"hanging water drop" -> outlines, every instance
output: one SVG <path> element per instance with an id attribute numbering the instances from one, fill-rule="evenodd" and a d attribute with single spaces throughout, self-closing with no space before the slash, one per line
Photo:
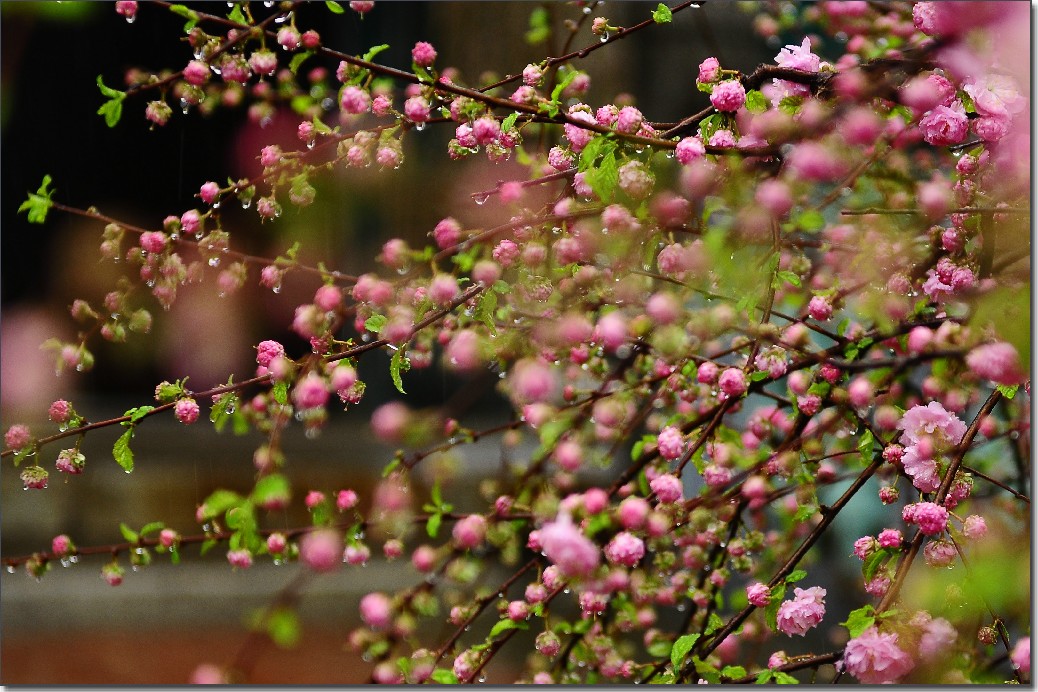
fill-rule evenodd
<path id="1" fill-rule="evenodd" d="M 278 295 L 281 291 L 281 285 L 279 284 L 272 287 L 272 292 Z"/>
<path id="2" fill-rule="evenodd" d="M 220 202 L 218 201 L 214 201 L 211 206 L 214 210 L 220 208 Z"/>
<path id="3" fill-rule="evenodd" d="M 604 32 L 606 33 L 603 33 L 600 39 L 600 43 L 605 43 L 609 40 L 610 36 L 608 32 Z"/>
<path id="4" fill-rule="evenodd" d="M 208 264 L 210 267 L 214 267 L 214 268 L 218 266 L 220 262 L 220 258 L 218 257 L 213 257 L 208 260 Z"/>
<path id="5" fill-rule="evenodd" d="M 315 140 L 311 140 L 306 143 L 306 147 L 309 151 L 313 149 L 315 145 Z"/>
<path id="6" fill-rule="evenodd" d="M 419 122 L 415 123 L 415 130 L 419 132 L 423 131 L 426 127 L 426 123 L 424 122 Z"/>
<path id="7" fill-rule="evenodd" d="M 263 5 L 267 8 L 273 7 L 275 1 L 271 0 L 264 0 Z"/>
<path id="8" fill-rule="evenodd" d="M 248 210 L 251 205 L 251 199 L 245 199 L 241 201 L 241 206 L 243 210 Z"/>
<path id="9" fill-rule="evenodd" d="M 136 17 L 134 16 L 127 16 L 125 21 L 129 24 L 133 24 L 135 21 Z"/>
<path id="10" fill-rule="evenodd" d="M 7 565 L 7 571 L 10 575 L 11 574 L 15 573 L 15 567 L 12 565 Z"/>
<path id="11" fill-rule="evenodd" d="M 489 198 L 489 194 L 481 193 L 474 196 L 474 200 L 477 205 L 482 206 L 487 202 Z"/>

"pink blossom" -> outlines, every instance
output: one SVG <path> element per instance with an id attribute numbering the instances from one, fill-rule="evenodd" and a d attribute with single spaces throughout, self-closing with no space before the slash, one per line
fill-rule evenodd
<path id="1" fill-rule="evenodd" d="M 279 342 L 271 340 L 267 340 L 260 343 L 257 347 L 257 363 L 263 367 L 269 367 L 272 361 L 278 357 L 284 356 L 284 347 Z"/>
<path id="2" fill-rule="evenodd" d="M 919 123 L 925 141 L 934 146 L 947 146 L 960 143 L 965 140 L 969 124 L 964 108 L 960 102 L 956 101 L 950 106 L 939 105 L 925 114 Z"/>
<path id="3" fill-rule="evenodd" d="M 948 515 L 947 509 L 932 502 L 921 502 L 907 505 L 902 512 L 902 517 L 908 524 L 916 524 L 925 535 L 939 535 L 947 529 Z"/>
<path id="4" fill-rule="evenodd" d="M 650 488 L 656 495 L 658 500 L 662 503 L 670 503 L 677 502 L 683 499 L 683 487 L 680 479 L 672 474 L 661 474 L 650 481 Z"/>
<path id="5" fill-rule="evenodd" d="M 452 531 L 452 535 L 455 545 L 461 549 L 471 549 L 476 547 L 481 544 L 486 535 L 487 526 L 487 522 L 484 516 L 477 514 L 472 514 L 463 518 L 456 523 Z"/>
<path id="6" fill-rule="evenodd" d="M 30 431 L 27 426 L 20 424 L 14 424 L 5 432 L 4 440 L 7 447 L 14 450 L 20 450 L 28 446 L 32 439 Z"/>
<path id="7" fill-rule="evenodd" d="M 1012 386 L 1019 383 L 1027 376 L 1022 369 L 1016 349 L 1009 342 L 997 342 L 978 346 L 970 351 L 966 357 L 966 363 L 975 374 L 982 378 L 999 384 Z"/>
<path id="8" fill-rule="evenodd" d="M 878 545 L 876 539 L 870 536 L 866 536 L 860 538 L 855 541 L 853 551 L 855 556 L 862 560 L 866 560 L 876 549 Z"/>
<path id="9" fill-rule="evenodd" d="M 925 563 L 931 567 L 938 568 L 951 566 L 957 556 L 957 551 L 954 544 L 948 541 L 942 540 L 935 540 L 927 543 L 923 551 Z"/>
<path id="10" fill-rule="evenodd" d="M 697 136 L 684 138 L 678 142 L 675 152 L 676 159 L 683 165 L 688 165 L 695 160 L 701 159 L 706 155 L 706 150 L 701 138 Z"/>
<path id="11" fill-rule="evenodd" d="M 391 623 L 392 609 L 390 599 L 384 594 L 380 592 L 373 592 L 365 595 L 361 600 L 359 605 L 360 615 L 363 621 L 371 627 L 375 629 L 384 629 Z"/>
<path id="12" fill-rule="evenodd" d="M 967 430 L 965 423 L 949 412 L 938 402 L 933 401 L 925 406 L 917 405 L 907 411 L 897 427 L 903 431 L 900 440 L 903 444 L 909 445 L 917 443 L 925 435 L 930 436 L 937 434 L 945 442 L 951 445 L 958 445 Z"/>
<path id="13" fill-rule="evenodd" d="M 543 76 L 542 71 L 538 65 L 532 64 L 528 64 L 523 71 L 523 83 L 529 86 L 535 86 L 539 83 Z"/>
<path id="14" fill-rule="evenodd" d="M 821 63 L 820 57 L 812 53 L 810 38 L 805 37 L 801 45 L 790 44 L 783 47 L 775 58 L 776 63 L 781 67 L 809 72 L 815 72 L 819 71 Z"/>
<path id="15" fill-rule="evenodd" d="M 125 17 L 128 21 L 132 21 L 135 17 L 138 9 L 138 2 L 135 0 L 118 0 L 115 4 L 115 9 L 117 13 Z"/>
<path id="16" fill-rule="evenodd" d="M 918 2 L 913 7 L 913 23 L 915 27 L 924 33 L 931 36 L 935 35 L 937 31 L 936 2 Z"/>
<path id="17" fill-rule="evenodd" d="M 210 72 L 209 66 L 203 61 L 199 60 L 191 60 L 183 71 L 184 80 L 190 84 L 196 86 L 201 86 L 207 82 L 209 78 Z"/>
<path id="18" fill-rule="evenodd" d="M 730 397 L 736 397 L 741 395 L 747 390 L 747 383 L 745 373 L 737 368 L 731 367 L 724 370 L 721 374 L 718 380 L 718 385 L 725 394 Z"/>
<path id="19" fill-rule="evenodd" d="M 735 112 L 745 104 L 746 96 L 745 89 L 739 80 L 725 80 L 714 86 L 713 90 L 710 96 L 710 100 L 715 109 L 722 112 Z"/>
<path id="20" fill-rule="evenodd" d="M 581 577 L 589 575 L 599 564 L 599 551 L 596 545 L 582 533 L 566 513 L 561 512 L 555 521 L 545 524 L 540 530 L 540 540 L 544 553 L 561 571 L 565 577 Z"/>
<path id="21" fill-rule="evenodd" d="M 416 64 L 423 67 L 427 67 L 431 66 L 437 57 L 437 53 L 432 44 L 422 41 L 418 41 L 414 46 L 411 52 L 413 61 Z"/>
<path id="22" fill-rule="evenodd" d="M 618 518 L 622 526 L 627 529 L 637 529 L 643 526 L 650 512 L 650 504 L 643 498 L 634 496 L 623 499 L 618 508 Z"/>
<path id="23" fill-rule="evenodd" d="M 322 529 L 305 534 L 299 542 L 299 553 L 301 561 L 315 572 L 329 572 L 340 566 L 342 562 L 343 541 L 339 532 L 333 529 Z"/>
<path id="24" fill-rule="evenodd" d="M 486 116 L 478 119 L 473 123 L 472 128 L 473 136 L 476 142 L 483 145 L 490 144 L 497 141 L 501 135 L 501 129 L 500 122 L 495 118 L 490 116 Z"/>
<path id="25" fill-rule="evenodd" d="M 635 567 L 645 554 L 645 545 L 641 539 L 628 532 L 624 531 L 616 534 L 606 547 L 604 551 L 606 559 L 611 563 L 631 567 Z"/>
<path id="26" fill-rule="evenodd" d="M 760 582 L 756 582 L 746 587 L 747 598 L 749 603 L 757 607 L 766 607 L 770 602 L 770 590 L 768 586 Z"/>
<path id="27" fill-rule="evenodd" d="M 420 96 L 414 96 L 405 100 L 404 108 L 404 112 L 408 119 L 415 123 L 425 123 L 429 118 L 430 107 L 427 100 Z"/>
<path id="28" fill-rule="evenodd" d="M 433 235 L 439 249 L 445 249 L 458 243 L 461 236 L 461 226 L 453 217 L 447 217 L 438 222 L 433 231 Z"/>
<path id="29" fill-rule="evenodd" d="M 411 418 L 410 411 L 403 402 L 390 402 L 381 406 L 372 413 L 371 422 L 372 430 L 379 439 L 388 442 L 398 442 L 402 437 L 405 429 Z"/>
<path id="30" fill-rule="evenodd" d="M 911 445 L 904 450 L 900 460 L 905 471 L 911 479 L 914 486 L 924 492 L 935 492 L 940 484 L 940 478 L 938 474 L 937 462 L 930 456 L 922 456 L 919 452 L 920 445 Z"/>
<path id="31" fill-rule="evenodd" d="M 174 410 L 175 416 L 178 421 L 186 425 L 194 423 L 198 419 L 200 410 L 196 401 L 192 398 L 181 398 L 175 403 Z"/>
<path id="32" fill-rule="evenodd" d="M 556 655 L 561 649 L 561 641 L 557 634 L 550 630 L 546 630 L 538 635 L 535 641 L 535 647 L 539 653 L 545 656 L 552 657 Z"/>
<path id="33" fill-rule="evenodd" d="M 344 511 L 355 507 L 358 501 L 358 496 L 356 492 L 350 489 L 347 489 L 338 491 L 336 498 L 336 505 L 339 511 Z"/>
<path id="34" fill-rule="evenodd" d="M 85 467 L 85 456 L 75 448 L 69 448 L 61 451 L 58 455 L 55 466 L 58 471 L 72 475 L 77 475 L 82 474 Z"/>
<path id="35" fill-rule="evenodd" d="M 987 526 L 984 518 L 978 515 L 968 515 L 963 523 L 963 535 L 967 538 L 973 540 L 981 538 L 987 533 Z"/>
<path id="36" fill-rule="evenodd" d="M 698 366 L 697 371 L 697 382 L 704 384 L 711 384 L 716 383 L 719 371 L 719 367 L 711 361 L 705 361 Z"/>
<path id="37" fill-rule="evenodd" d="M 881 633 L 875 626 L 871 626 L 847 644 L 844 650 L 843 664 L 846 671 L 863 683 L 871 685 L 895 682 L 913 669 L 914 663 L 911 656 L 899 647 L 897 634 L 891 633 L 887 634 Z"/>
<path id="38" fill-rule="evenodd" d="M 784 601 L 779 607 L 777 614 L 777 628 L 783 633 L 789 636 L 797 635 L 804 636 L 807 631 L 820 623 L 825 613 L 825 605 L 824 598 L 826 594 L 826 589 L 819 587 L 812 587 L 808 589 L 794 588 L 795 599 Z"/>
<path id="39" fill-rule="evenodd" d="M 433 277 L 429 287 L 429 297 L 436 304 L 444 306 L 450 304 L 453 299 L 458 295 L 459 291 L 457 280 L 452 275 L 446 274 L 439 274 Z"/>
<path id="40" fill-rule="evenodd" d="M 317 409 L 323 407 L 327 401 L 329 394 L 326 383 L 323 378 L 313 372 L 297 383 L 293 391 L 293 400 L 300 409 L 305 410 Z"/>
<path id="41" fill-rule="evenodd" d="M 697 81 L 704 84 L 716 82 L 720 78 L 721 68 L 717 57 L 709 57 L 699 64 Z"/>
<path id="42" fill-rule="evenodd" d="M 642 113 L 636 108 L 632 106 L 625 106 L 619 110 L 616 123 L 616 129 L 621 132 L 630 133 L 636 133 L 641 126 L 643 119 Z"/>
<path id="43" fill-rule="evenodd" d="M 657 441 L 657 446 L 660 453 L 664 459 L 673 460 L 678 459 L 681 455 L 684 449 L 684 439 L 680 429 L 675 426 L 667 426 L 659 433 Z"/>
<path id="44" fill-rule="evenodd" d="M 369 93 L 360 87 L 354 86 L 348 86 L 343 89 L 340 99 L 340 106 L 344 112 L 352 114 L 358 114 L 366 112 L 369 108 L 371 103 L 371 98 Z"/>
<path id="45" fill-rule="evenodd" d="M 63 399 L 53 401 L 48 410 L 48 414 L 51 421 L 61 424 L 68 422 L 71 415 L 71 404 L 67 401 Z"/>
<path id="46" fill-rule="evenodd" d="M 728 468 L 715 463 L 711 463 L 704 468 L 703 475 L 705 483 L 709 486 L 715 488 L 723 486 L 730 482 L 732 477 L 732 471 Z"/>
<path id="47" fill-rule="evenodd" d="M 74 544 L 68 535 L 64 534 L 53 537 L 51 549 L 53 553 L 59 556 L 64 556 L 75 550 Z"/>
<path id="48" fill-rule="evenodd" d="M 929 662 L 950 655 L 957 639 L 958 633 L 948 620 L 941 618 L 931 618 L 926 613 L 926 622 L 922 626 L 922 633 L 919 640 L 918 649 L 921 662 Z"/>
<path id="49" fill-rule="evenodd" d="M 252 566 L 253 562 L 252 554 L 246 549 L 240 549 L 238 550 L 232 550 L 227 552 L 227 559 L 230 565 L 235 568 L 246 569 Z"/>
<path id="50" fill-rule="evenodd" d="M 1031 670 L 1031 638 L 1029 637 L 1023 637 L 1016 642 L 1010 654 L 1010 659 L 1014 668 L 1018 669 L 1022 674 L 1030 676 Z"/>
<path id="51" fill-rule="evenodd" d="M 513 396 L 520 404 L 533 403 L 547 401 L 555 392 L 557 385 L 556 377 L 551 367 L 538 360 L 530 359 L 523 359 L 517 363 L 510 378 Z"/>
<path id="52" fill-rule="evenodd" d="M 896 529 L 885 529 L 878 535 L 877 539 L 880 547 L 887 548 L 896 548 L 900 547 L 903 540 L 903 537 L 900 531 Z"/>

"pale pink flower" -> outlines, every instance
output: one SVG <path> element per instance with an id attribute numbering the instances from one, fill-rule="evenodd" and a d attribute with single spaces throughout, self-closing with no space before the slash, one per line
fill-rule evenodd
<path id="1" fill-rule="evenodd" d="M 766 607 L 770 602 L 770 589 L 763 583 L 757 582 L 747 586 L 746 591 L 748 602 L 753 605 L 759 607 Z"/>
<path id="2" fill-rule="evenodd" d="M 1019 357 L 1015 348 L 1007 342 L 998 342 L 980 345 L 969 352 L 966 357 L 966 363 L 975 374 L 982 378 L 1003 385 L 1013 385 L 1018 384 L 1024 379 L 1025 375 L 1020 365 Z"/>
<path id="3" fill-rule="evenodd" d="M 824 617 L 825 611 L 825 605 L 824 598 L 827 591 L 819 586 L 806 589 L 794 588 L 795 599 L 784 601 L 779 607 L 777 614 L 777 626 L 780 631 L 789 636 L 798 635 L 803 636 L 810 629 L 818 625 Z"/>
<path id="4" fill-rule="evenodd" d="M 377 629 L 382 629 L 390 625 L 392 612 L 390 599 L 385 594 L 378 592 L 374 592 L 366 595 L 362 598 L 359 604 L 361 619 L 371 627 Z"/>
<path id="5" fill-rule="evenodd" d="M 606 559 L 611 563 L 631 567 L 635 567 L 645 554 L 645 545 L 641 539 L 628 532 L 624 531 L 615 535 L 604 550 Z"/>
<path id="6" fill-rule="evenodd" d="M 580 577 L 589 575 L 599 564 L 599 549 L 572 521 L 569 515 L 561 511 L 556 521 L 545 524 L 539 531 L 540 542 L 544 553 L 561 571 L 565 577 Z"/>
<path id="7" fill-rule="evenodd" d="M 1014 668 L 1015 668 L 1025 675 L 1030 675 L 1031 669 L 1031 637 L 1024 637 L 1017 641 L 1010 655 L 1010 659 Z"/>
<path id="8" fill-rule="evenodd" d="M 683 497 L 683 487 L 680 479 L 671 474 L 662 474 L 650 481 L 650 487 L 661 503 L 670 503 L 680 501 Z"/>
<path id="9" fill-rule="evenodd" d="M 913 669 L 914 663 L 911 656 L 899 647 L 897 634 L 892 633 L 888 634 L 880 633 L 876 626 L 871 626 L 847 644 L 844 651 L 843 663 L 845 670 L 865 684 L 879 684 L 895 682 Z"/>
<path id="10" fill-rule="evenodd" d="M 931 436 L 939 432 L 940 436 L 948 443 L 952 445 L 957 445 L 965 434 L 967 426 L 953 414 L 947 411 L 939 402 L 932 401 L 925 406 L 917 405 L 907 411 L 898 426 L 903 432 L 900 438 L 901 443 L 907 445 L 915 444 L 925 435 Z"/>

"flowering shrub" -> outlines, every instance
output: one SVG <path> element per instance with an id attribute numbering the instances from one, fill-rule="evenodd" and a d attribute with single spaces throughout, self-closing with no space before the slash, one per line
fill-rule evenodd
<path id="1" fill-rule="evenodd" d="M 257 621 L 276 645 L 300 624 L 291 605 L 310 579 L 335 579 L 380 555 L 422 575 L 407 589 L 366 585 L 347 643 L 371 662 L 371 682 L 480 682 L 513 651 L 527 647 L 516 682 L 831 682 L 846 675 L 865 683 L 1030 681 L 1029 597 L 1003 588 L 1026 571 L 1030 438 L 1028 294 L 1029 113 L 1019 3 L 834 3 L 756 6 L 756 30 L 778 41 L 773 63 L 742 73 L 717 56 L 680 67 L 709 104 L 675 122 L 654 121 L 653 104 L 635 107 L 624 94 L 596 103 L 583 59 L 635 33 L 680 31 L 697 4 L 643 6 L 639 23 L 615 27 L 595 2 L 563 6 L 565 45 L 583 46 L 483 83 L 465 79 L 432 42 L 416 41 L 409 66 L 378 62 L 385 46 L 333 46 L 299 18 L 293 2 L 215 7 L 117 2 L 115 11 L 131 23 L 168 10 L 183 17 L 191 55 L 164 73 L 131 70 L 124 91 L 97 81 L 108 126 L 139 116 L 158 128 L 244 103 L 256 122 L 291 108 L 298 144 L 257 147 L 257 176 L 214 170 L 189 207 L 143 226 L 54 198 L 64 183 L 47 177 L 20 207 L 35 224 L 59 212 L 84 217 L 97 227 L 100 256 L 127 273 L 102 299 L 79 298 L 70 308 L 79 336 L 45 343 L 59 371 L 92 369 L 97 340 L 121 343 L 150 330 L 188 284 L 200 284 L 218 300 L 254 283 L 279 295 L 284 284 L 306 285 L 306 299 L 291 308 L 292 340 L 265 338 L 254 345 L 255 372 L 195 391 L 185 379 L 141 385 L 141 403 L 119 417 L 98 422 L 63 398 L 46 411 L 56 429 L 7 425 L 2 456 L 26 489 L 46 491 L 53 474 L 81 475 L 107 460 L 86 458 L 79 447 L 86 434 L 115 427 L 114 461 L 129 474 L 139 461 L 131 447 L 153 416 L 169 416 L 196 431 L 205 408 L 214 427 L 261 435 L 245 486 L 214 489 L 197 507 L 178 507 L 199 529 L 178 534 L 174 516 L 123 531 L 124 544 L 78 546 L 72 526 L 32 556 L 4 555 L 4 563 L 41 578 L 54 563 L 107 555 L 100 574 L 116 587 L 160 552 L 177 561 L 217 549 L 242 573 L 261 562 L 296 563 L 300 575 Z M 350 276 L 327 263 L 305 263 L 296 244 L 274 258 L 253 256 L 226 211 L 237 204 L 274 228 L 288 211 L 318 203 L 331 170 L 355 177 L 404 167 L 425 130 L 447 130 L 446 154 L 462 172 L 477 159 L 519 162 L 523 175 L 471 191 L 493 223 L 469 224 L 463 210 L 436 223 L 424 248 L 390 237 L 367 272 Z M 353 414 L 367 394 L 359 363 L 376 350 L 390 354 L 388 378 L 403 397 L 412 371 L 439 367 L 465 378 L 493 371 L 511 417 L 492 428 L 471 427 L 464 412 L 414 409 L 405 398 L 381 405 L 369 417 L 374 436 L 398 449 L 369 498 L 348 487 L 302 488 L 281 439 L 291 425 L 319 435 L 334 408 Z M 500 473 L 477 498 L 459 496 L 448 465 L 419 477 L 434 457 L 488 438 L 510 452 Z M 851 555 L 861 560 L 856 590 L 836 598 L 831 565 Z M 200 660 L 192 682 L 248 679 L 249 669 Z M 852 500 L 877 524 L 844 541 Z M 533 9 L 528 39 L 537 46 L 553 31 L 543 9 Z M 271 515 L 292 506 L 306 507 L 309 525 L 286 527 Z M 330 15 L 378 13 L 374 2 L 327 3 Z M 428 623 L 449 623 L 451 634 L 437 641 Z M 501 582 L 487 581 L 492 563 L 509 572 Z"/>

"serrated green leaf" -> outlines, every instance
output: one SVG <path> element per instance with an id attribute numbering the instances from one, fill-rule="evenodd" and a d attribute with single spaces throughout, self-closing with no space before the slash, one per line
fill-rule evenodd
<path id="1" fill-rule="evenodd" d="M 44 223 L 48 212 L 52 205 L 51 196 L 55 190 L 47 190 L 52 180 L 51 175 L 45 175 L 41 184 L 36 193 L 29 193 L 28 199 L 19 206 L 18 213 L 26 211 L 28 216 L 28 222 L 36 224 L 40 224 Z"/>
<path id="2" fill-rule="evenodd" d="M 857 446 L 863 462 L 867 462 L 871 461 L 875 440 L 874 436 L 871 430 L 867 429 L 863 434 Z"/>
<path id="3" fill-rule="evenodd" d="M 134 531 L 125 523 L 120 523 L 120 531 L 124 539 L 125 540 L 130 543 L 137 543 L 140 537 L 138 533 Z"/>
<path id="4" fill-rule="evenodd" d="M 658 24 L 669 23 L 672 21 L 672 12 L 669 7 L 662 3 L 659 3 L 656 9 L 652 14 L 653 21 Z"/>
<path id="5" fill-rule="evenodd" d="M 115 460 L 127 473 L 131 473 L 134 468 L 134 456 L 129 444 L 130 440 L 133 435 L 133 429 L 129 428 L 116 441 L 113 446 L 113 456 Z"/>
<path id="6" fill-rule="evenodd" d="M 141 536 L 146 536 L 150 534 L 155 532 L 160 531 L 165 528 L 165 524 L 160 521 L 156 521 L 144 525 L 139 532 Z"/>
<path id="7" fill-rule="evenodd" d="M 438 668 L 433 671 L 430 677 L 434 682 L 441 684 L 458 684 L 459 681 L 457 677 L 452 671 Z"/>
<path id="8" fill-rule="evenodd" d="M 106 102 L 97 110 L 97 114 L 104 116 L 105 122 L 108 127 L 112 128 L 116 126 L 121 118 L 122 110 L 122 97 L 116 99 L 112 99 Z"/>
<path id="9" fill-rule="evenodd" d="M 773 679 L 776 684 L 789 684 L 794 685 L 799 684 L 799 681 L 793 676 L 781 671 L 773 671 Z"/>
<path id="10" fill-rule="evenodd" d="M 335 14 L 343 14 L 345 11 L 339 2 L 337 2 L 334 0 L 326 0 L 325 4 L 328 10 Z"/>
<path id="11" fill-rule="evenodd" d="M 670 649 L 670 658 L 675 671 L 679 670 L 684 662 L 686 657 L 701 637 L 699 633 L 683 635 L 675 640 Z"/>
<path id="12" fill-rule="evenodd" d="M 278 381 L 273 386 L 271 390 L 272 395 L 275 401 L 284 406 L 288 400 L 288 386 L 286 381 Z"/>
<path id="13" fill-rule="evenodd" d="M 674 674 L 670 672 L 665 672 L 649 680 L 649 684 L 658 685 L 668 685 L 676 683 L 676 678 Z"/>
<path id="14" fill-rule="evenodd" d="M 491 630 L 488 636 L 489 639 L 494 639 L 503 632 L 516 629 L 528 629 L 528 624 L 523 621 L 516 621 L 506 618 L 497 622 Z"/>
<path id="15" fill-rule="evenodd" d="M 800 287 L 802 284 L 800 277 L 794 272 L 786 270 L 781 270 L 776 273 L 776 278 L 779 279 L 796 287 Z"/>
<path id="16" fill-rule="evenodd" d="M 758 90 L 747 90 L 746 95 L 745 107 L 748 111 L 755 114 L 763 113 L 768 109 L 769 103 L 767 98 Z"/>
<path id="17" fill-rule="evenodd" d="M 793 520 L 796 523 L 801 523 L 806 521 L 812 517 L 818 510 L 818 506 L 813 503 L 808 503 L 800 506 L 794 515 Z"/>
<path id="18" fill-rule="evenodd" d="M 711 614 L 704 632 L 708 635 L 720 629 L 724 626 L 724 622 L 720 616 L 715 612 Z"/>
<path id="19" fill-rule="evenodd" d="M 507 132 L 513 128 L 519 116 L 519 112 L 515 111 L 509 115 L 502 121 L 501 128 L 503 132 Z"/>
<path id="20" fill-rule="evenodd" d="M 227 16 L 228 20 L 241 24 L 248 24 L 248 21 L 241 11 L 241 4 L 236 2 L 234 6 Z"/>
<path id="21" fill-rule="evenodd" d="M 848 629 L 851 638 L 855 638 L 875 623 L 875 610 L 872 605 L 867 605 L 850 612 L 846 621 L 840 624 Z"/>
<path id="22" fill-rule="evenodd" d="M 431 515 L 427 520 L 426 527 L 427 534 L 432 538 L 436 538 L 442 522 L 442 514 L 438 512 Z"/>
<path id="23" fill-rule="evenodd" d="M 1010 400 L 1014 398 L 1019 388 L 1019 385 L 1004 385 L 1000 384 L 996 385 L 996 389 L 1006 398 Z"/>
<path id="24" fill-rule="evenodd" d="M 736 665 L 727 665 L 721 671 L 721 675 L 730 679 L 739 679 L 745 677 L 747 673 L 744 667 Z"/>
<path id="25" fill-rule="evenodd" d="M 391 378 L 396 389 L 402 394 L 406 393 L 403 387 L 401 373 L 410 369 L 410 362 L 405 353 L 404 348 L 398 348 L 393 354 L 390 364 L 390 370 Z"/>
<path id="26" fill-rule="evenodd" d="M 791 584 L 800 581 L 808 576 L 808 573 L 804 570 L 798 570 L 793 571 L 785 577 L 785 584 Z"/>
<path id="27" fill-rule="evenodd" d="M 384 315 L 376 314 L 371 316 L 365 321 L 364 326 L 366 330 L 378 334 L 388 321 Z"/>
<path id="28" fill-rule="evenodd" d="M 766 669 L 759 672 L 756 677 L 755 684 L 767 684 L 772 678 L 774 672 L 770 669 Z"/>

